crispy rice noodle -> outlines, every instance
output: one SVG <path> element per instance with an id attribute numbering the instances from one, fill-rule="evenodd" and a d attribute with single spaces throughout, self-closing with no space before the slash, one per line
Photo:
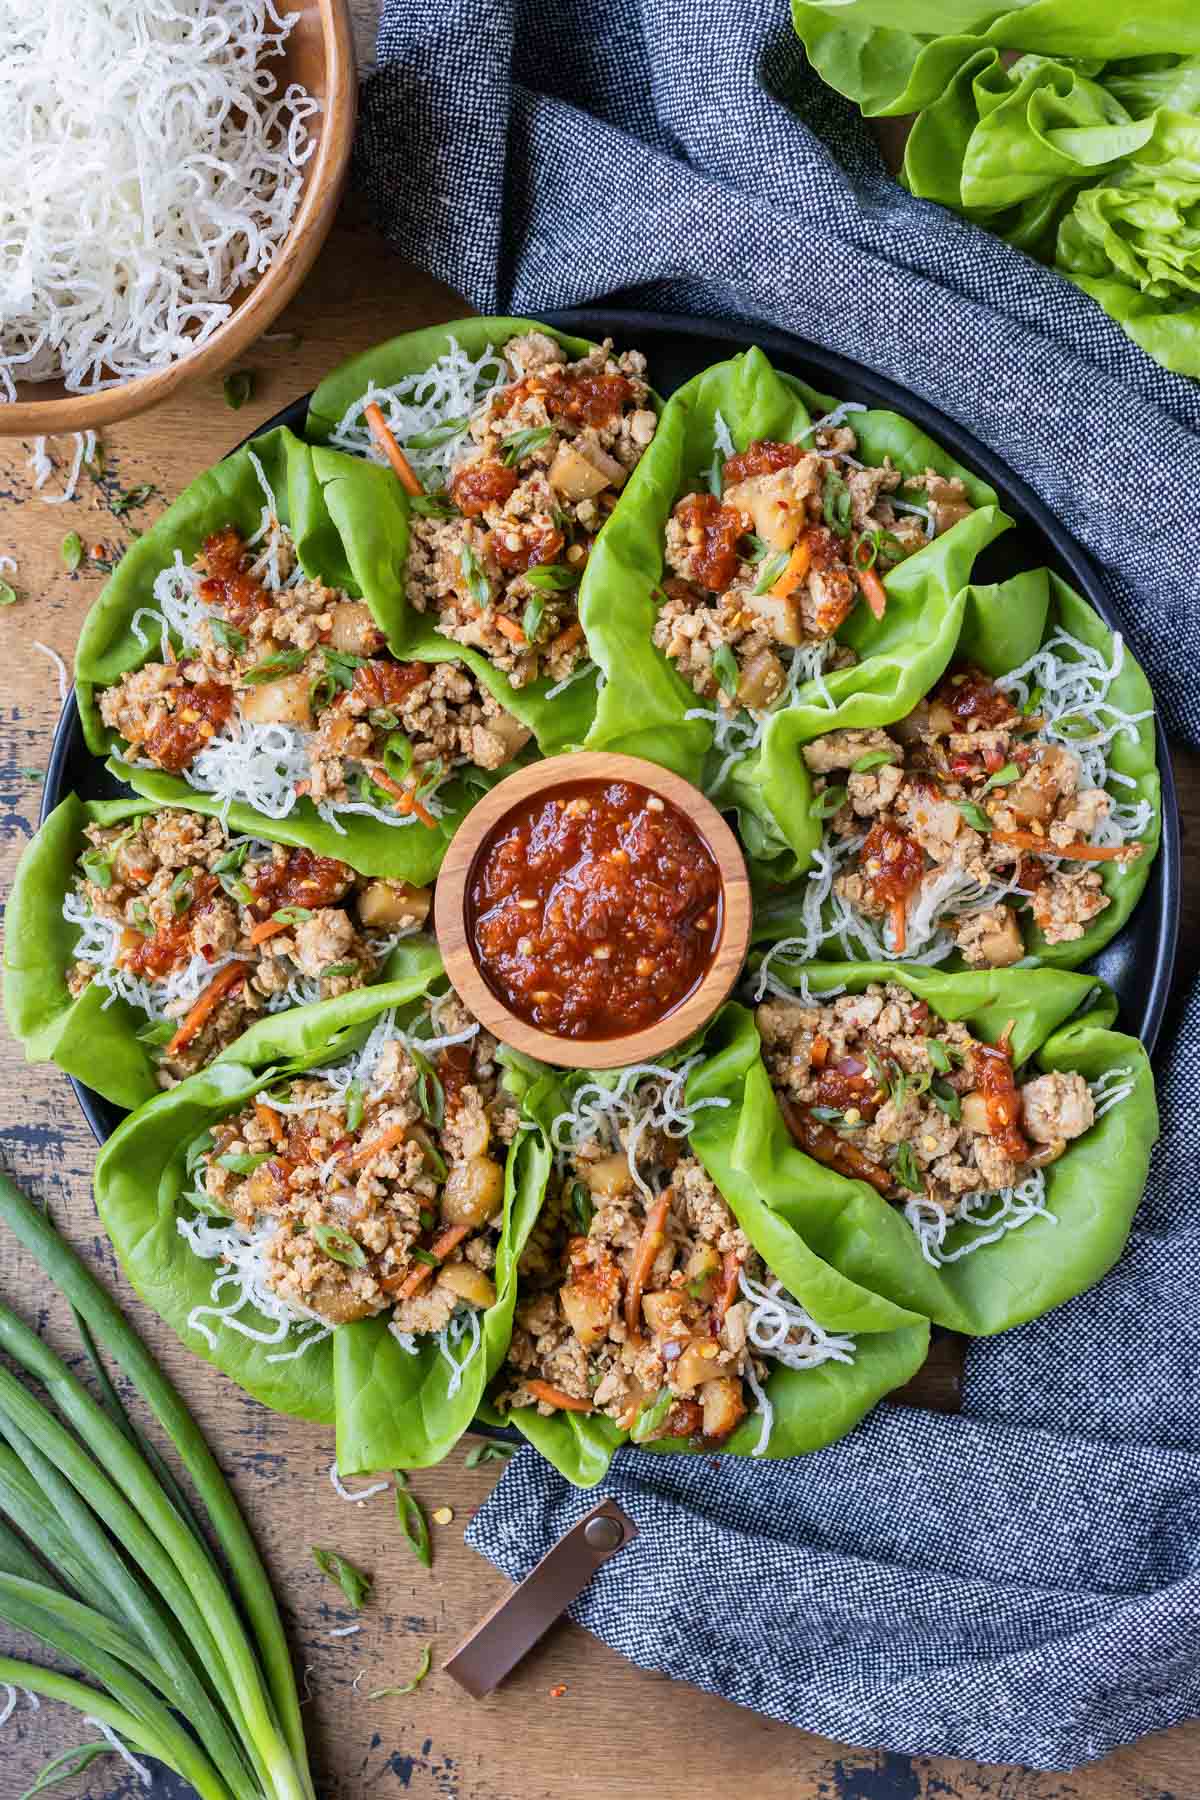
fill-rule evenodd
<path id="1" fill-rule="evenodd" d="M 350 1490 L 341 1482 L 335 1457 L 329 1468 L 329 1479 L 338 1497 L 348 1502 L 360 1503 L 388 1490 L 391 1484 L 386 1481 L 381 1481 L 358 1490 Z"/>
<path id="2" fill-rule="evenodd" d="M 698 1054 L 674 1069 L 654 1064 L 640 1064 L 621 1071 L 614 1081 L 584 1082 L 574 1094 L 572 1108 L 553 1118 L 550 1135 L 561 1173 L 574 1148 L 594 1139 L 614 1150 L 624 1149 L 633 1180 L 648 1203 L 669 1183 L 669 1171 L 649 1165 L 640 1148 L 649 1131 L 675 1139 L 686 1139 L 699 1110 L 732 1104 L 723 1096 L 689 1102 L 684 1098 L 687 1079 L 703 1058 Z M 796 1370 L 815 1368 L 828 1361 L 853 1362 L 854 1338 L 829 1334 L 784 1290 L 782 1282 L 768 1275 L 761 1284 L 741 1270 L 741 1292 L 752 1305 L 747 1327 L 748 1340 L 756 1355 Z M 764 1455 L 770 1439 L 774 1409 L 748 1357 L 744 1374 L 762 1424 L 752 1456 Z"/>
<path id="3" fill-rule="evenodd" d="M 427 369 L 410 374 L 391 386 L 380 387 L 370 382 L 365 393 L 354 401 L 329 437 L 335 447 L 380 463 L 387 460 L 374 442 L 364 418 L 366 405 L 378 405 L 390 430 L 422 484 L 442 488 L 471 418 L 509 378 L 503 360 L 490 347 L 474 360 L 450 337 L 450 348 Z"/>
<path id="4" fill-rule="evenodd" d="M 4 165 L 22 174 L 4 185 L 0 212 L 0 401 L 15 399 L 17 381 L 62 377 L 70 392 L 93 392 L 163 367 L 199 349 L 231 315 L 237 294 L 271 266 L 286 239 L 299 204 L 305 164 L 316 146 L 307 126 L 322 103 L 295 84 L 281 93 L 272 67 L 299 15 L 277 13 L 272 0 L 132 0 L 46 7 L 41 0 L 9 0 L 0 16 L 0 58 L 6 73 L 0 144 Z"/>

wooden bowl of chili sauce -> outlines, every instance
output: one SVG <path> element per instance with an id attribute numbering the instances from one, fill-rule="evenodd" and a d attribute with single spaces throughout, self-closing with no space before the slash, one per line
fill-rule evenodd
<path id="1" fill-rule="evenodd" d="M 521 769 L 492 789 L 463 822 L 446 855 L 435 892 L 435 928 L 448 975 L 465 1003 L 496 1038 L 544 1062 L 575 1068 L 613 1068 L 658 1058 L 703 1025 L 727 998 L 743 966 L 750 934 L 751 898 L 745 863 L 733 834 L 708 799 L 682 778 L 643 759 L 603 753 L 558 756 Z"/>

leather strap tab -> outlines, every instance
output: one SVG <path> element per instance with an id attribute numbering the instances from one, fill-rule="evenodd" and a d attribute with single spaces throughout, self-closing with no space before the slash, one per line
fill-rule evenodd
<path id="1" fill-rule="evenodd" d="M 637 1535 L 636 1524 L 613 1499 L 606 1499 L 596 1505 L 552 1547 L 524 1580 L 498 1602 L 453 1652 L 443 1667 L 473 1698 L 479 1699 L 495 1689 L 590 1581 L 597 1570 Z"/>

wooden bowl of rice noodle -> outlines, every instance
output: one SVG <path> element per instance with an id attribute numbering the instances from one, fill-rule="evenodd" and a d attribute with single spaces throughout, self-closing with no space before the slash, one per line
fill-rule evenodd
<path id="1" fill-rule="evenodd" d="M 226 295 L 201 296 L 197 308 L 205 320 L 176 330 L 159 316 L 164 336 L 180 345 L 146 373 L 95 366 L 68 386 L 57 354 L 51 378 L 25 380 L 12 356 L 13 340 L 4 333 L 15 313 L 12 268 L 0 267 L 0 437 L 83 432 L 150 409 L 185 384 L 229 370 L 271 326 L 304 282 L 331 228 L 348 168 L 356 110 L 354 47 L 346 0 L 223 0 L 197 6 L 194 0 L 168 0 L 165 11 L 225 32 L 234 17 L 240 26 L 257 14 L 265 34 L 278 40 L 289 16 L 296 15 L 278 54 L 262 53 L 254 66 L 254 79 L 264 86 L 264 71 L 276 84 L 264 106 L 271 106 L 297 87 L 321 105 L 311 109 L 303 96 L 280 110 L 271 154 L 285 144 L 290 166 L 283 170 L 295 211 L 284 235 L 275 243 L 266 267 Z M 0 52 L 26 46 L 42 57 L 56 17 L 76 28 L 93 3 L 45 8 L 45 0 L 12 0 L 28 20 L 0 26 Z M 128 84 L 126 106 L 132 111 L 151 83 L 138 84 L 139 56 L 146 54 L 131 24 L 127 47 L 110 39 L 111 52 Z M 26 301 L 35 320 L 45 291 L 36 257 Z M 64 183 L 64 213 L 70 195 L 71 159 L 60 143 L 53 148 Z M 75 47 L 79 101 L 90 70 L 77 36 Z M 124 24 L 144 9 L 133 0 L 128 8 L 103 9 Z M 86 283 L 96 272 L 84 259 L 64 280 Z M 3 223 L 22 242 L 18 201 Z M 156 216 L 173 198 L 164 185 L 157 194 Z M 153 136 L 148 131 L 144 148 L 155 162 Z M 63 231 L 60 256 L 74 253 Z M 58 77 L 66 84 L 77 79 L 70 69 Z M 182 347 L 197 334 L 201 340 L 192 351 Z M 152 358 L 134 351 L 128 361 L 148 361 Z M 86 217 L 76 242 L 88 240 Z M 218 194 L 209 215 L 210 222 L 221 206 Z M 207 160 L 208 144 L 198 143 L 201 160 Z M 248 265 L 248 250 L 237 260 Z"/>

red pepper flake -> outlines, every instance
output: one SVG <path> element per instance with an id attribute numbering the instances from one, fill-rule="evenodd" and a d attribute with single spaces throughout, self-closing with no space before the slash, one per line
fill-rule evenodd
<path id="1" fill-rule="evenodd" d="M 566 1695 L 568 1690 L 566 1684 L 561 1683 L 556 1685 L 549 1690 L 549 1697 L 552 1699 L 559 1699 Z"/>

